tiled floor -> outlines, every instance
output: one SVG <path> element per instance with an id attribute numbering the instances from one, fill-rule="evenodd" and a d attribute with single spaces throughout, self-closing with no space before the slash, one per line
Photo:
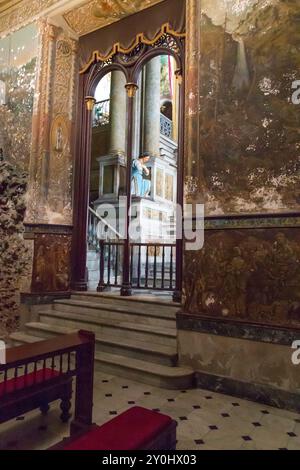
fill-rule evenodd
<path id="1" fill-rule="evenodd" d="M 158 410 L 171 416 L 178 421 L 178 439 L 177 450 L 193 450 L 250 449 L 254 450 L 283 449 L 300 450 L 300 415 L 244 400 L 199 389 L 176 391 L 165 390 L 96 372 L 95 377 L 94 410 L 94 421 L 99 424 L 104 423 L 117 414 L 136 404 L 145 407 Z M 61 423 L 59 419 L 59 410 L 58 403 L 53 403 L 47 417 L 41 416 L 38 410 L 17 419 L 0 425 L 0 449 L 44 449 L 59 441 L 63 437 L 68 435 L 68 426 Z"/>

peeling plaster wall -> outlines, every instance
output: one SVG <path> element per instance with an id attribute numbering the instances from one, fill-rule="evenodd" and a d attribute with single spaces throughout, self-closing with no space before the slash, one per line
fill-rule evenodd
<path id="1" fill-rule="evenodd" d="M 195 370 L 240 381 L 268 386 L 287 391 L 300 393 L 300 366 L 293 365 L 291 360 L 292 350 L 290 347 L 282 345 L 266 343 L 255 341 L 248 341 L 244 339 L 220 336 L 188 331 L 179 331 L 179 346 L 180 364 L 191 367 Z"/>
<path id="2" fill-rule="evenodd" d="M 201 18 L 197 18 L 200 26 L 199 93 L 199 164 L 187 162 L 187 170 L 193 169 L 192 173 L 187 172 L 186 197 L 206 203 L 206 215 L 220 215 L 244 213 L 270 213 L 295 211 L 300 209 L 300 119 L 299 106 L 292 103 L 292 82 L 300 78 L 299 25 L 300 4 L 298 0 L 239 1 L 235 0 L 222 0 L 215 2 L 204 0 L 201 4 Z"/>
<path id="3" fill-rule="evenodd" d="M 247 384 L 241 395 L 252 387 L 271 387 L 273 398 L 276 390 L 300 394 L 300 369 L 291 362 L 291 336 L 299 339 L 300 311 L 300 218 L 300 107 L 292 103 L 293 81 L 300 80 L 300 43 L 299 26 L 300 4 L 298 0 L 221 0 L 214 2 L 207 0 L 190 0 L 187 5 L 187 68 L 185 178 L 185 201 L 205 204 L 205 247 L 199 251 L 184 251 L 184 301 L 182 314 L 178 318 L 178 339 L 180 363 L 191 367 L 215 381 L 216 389 L 224 382 L 224 391 L 232 382 Z M 255 336 L 251 341 L 246 339 L 249 327 L 255 329 Z M 263 328 L 268 330 L 269 339 L 266 343 L 260 332 Z M 244 336 L 231 335 L 241 328 L 247 332 Z M 282 400 L 272 402 L 277 406 L 284 406 L 286 394 Z M 286 340 L 283 345 L 274 339 L 277 334 Z M 255 392 L 251 399 L 258 399 L 260 394 Z"/>

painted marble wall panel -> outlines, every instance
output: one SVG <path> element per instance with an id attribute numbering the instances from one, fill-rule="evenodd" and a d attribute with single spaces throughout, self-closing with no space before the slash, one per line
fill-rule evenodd
<path id="1" fill-rule="evenodd" d="M 6 158 L 15 166 L 23 170 L 28 170 L 31 145 L 33 103 L 34 99 L 37 57 L 37 29 L 33 24 L 23 29 L 0 40 L 0 145 Z"/>
<path id="2" fill-rule="evenodd" d="M 291 326 L 300 324 L 300 230 L 296 228 L 269 228 L 267 229 L 242 229 L 210 230 L 206 231 L 204 248 L 199 252 L 189 251 L 185 253 L 185 300 L 184 311 L 195 314 L 202 314 L 214 317 L 240 319 L 246 321 Z"/>
<path id="3" fill-rule="evenodd" d="M 206 212 L 210 214 L 268 212 L 300 210 L 300 107 L 291 102 L 293 81 L 300 78 L 300 31 L 299 26 L 300 0 L 223 0 L 215 1 L 203 0 L 201 16 L 200 99 L 200 162 L 198 166 L 198 188 L 206 205 Z"/>
<path id="4" fill-rule="evenodd" d="M 187 331 L 179 331 L 178 336 L 180 365 L 190 367 L 195 370 L 218 376 L 229 378 L 247 383 L 261 384 L 276 389 L 286 390 L 295 393 L 299 391 L 300 387 L 300 381 L 299 366 L 292 365 L 291 356 L 291 350 L 290 346 L 286 346 L 247 340 Z M 274 393 L 273 398 L 276 404 L 276 397 Z"/>
<path id="5" fill-rule="evenodd" d="M 70 268 L 71 236 L 58 234 L 35 234 L 34 253 L 34 258 L 32 282 L 32 292 L 45 293 L 64 292 L 69 290 L 70 278 Z"/>
<path id="6" fill-rule="evenodd" d="M 26 222 L 31 223 L 63 224 L 67 225 L 72 223 L 72 163 L 75 143 L 74 124 L 78 77 L 77 42 L 67 37 L 60 28 L 41 20 L 39 26 L 40 47 L 39 52 L 39 73 L 36 88 L 33 117 L 33 133 L 30 160 L 30 175 L 29 188 L 27 196 L 27 205 Z"/>

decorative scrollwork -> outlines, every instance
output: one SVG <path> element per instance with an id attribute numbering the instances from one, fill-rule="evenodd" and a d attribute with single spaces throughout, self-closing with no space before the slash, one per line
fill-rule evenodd
<path id="1" fill-rule="evenodd" d="M 176 38 L 166 33 L 161 36 L 156 42 L 151 45 L 152 48 L 165 48 L 174 52 L 177 54 L 180 52 L 180 48 L 178 42 Z"/>
<path id="2" fill-rule="evenodd" d="M 142 43 L 139 43 L 133 50 L 128 53 L 119 53 L 114 56 L 115 60 L 115 62 L 119 63 L 125 66 L 129 66 L 135 64 L 136 62 L 142 55 L 146 49 L 146 45 Z"/>

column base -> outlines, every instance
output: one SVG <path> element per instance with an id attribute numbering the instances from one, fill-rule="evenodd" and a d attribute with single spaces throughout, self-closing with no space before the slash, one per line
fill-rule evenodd
<path id="1" fill-rule="evenodd" d="M 123 284 L 120 291 L 120 295 L 126 297 L 132 296 L 132 289 L 130 284 Z"/>
<path id="2" fill-rule="evenodd" d="M 76 291 L 81 291 L 83 292 L 88 290 L 88 287 L 87 282 L 83 281 L 85 282 L 75 282 L 71 284 L 71 290 Z"/>
<path id="3" fill-rule="evenodd" d="M 173 294 L 173 302 L 181 303 L 182 301 L 182 291 L 174 291 Z"/>

